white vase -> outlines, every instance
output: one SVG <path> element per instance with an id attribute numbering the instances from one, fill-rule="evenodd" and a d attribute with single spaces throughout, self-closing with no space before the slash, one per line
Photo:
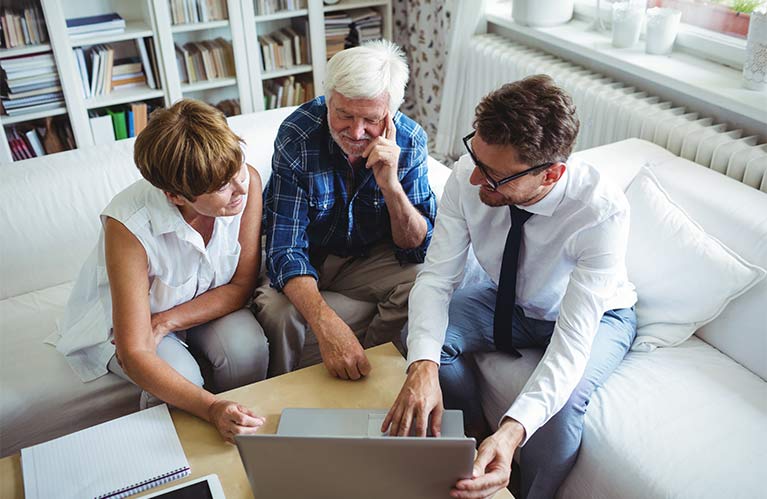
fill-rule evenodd
<path id="1" fill-rule="evenodd" d="M 646 26 L 646 52 L 650 54 L 667 54 L 671 53 L 678 30 L 682 12 L 676 9 L 655 7 L 647 10 Z"/>
<path id="2" fill-rule="evenodd" d="M 617 2 L 612 4 L 612 45 L 617 48 L 628 48 L 633 46 L 638 42 L 644 16 L 644 8 L 636 3 L 626 2 Z"/>
<path id="3" fill-rule="evenodd" d="M 574 0 L 513 0 L 512 9 L 512 17 L 515 22 L 524 26 L 537 27 L 553 26 L 566 23 L 570 21 L 573 14 Z"/>
<path id="4" fill-rule="evenodd" d="M 762 10 L 751 12 L 746 50 L 746 57 L 743 68 L 743 83 L 746 88 L 763 91 L 767 90 L 767 11 Z"/>

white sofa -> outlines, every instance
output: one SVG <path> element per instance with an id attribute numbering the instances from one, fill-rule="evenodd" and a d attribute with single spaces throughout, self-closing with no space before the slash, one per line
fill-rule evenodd
<path id="1" fill-rule="evenodd" d="M 730 304 L 723 314 L 682 345 L 646 353 L 631 353 L 595 396 L 588 411 L 582 449 L 577 464 L 559 494 L 563 497 L 763 497 L 760 475 L 767 466 L 767 287 L 764 281 Z M 115 193 L 139 177 L 132 162 L 132 140 L 1 166 L 0 254 L 0 455 L 136 410 L 137 389 L 112 374 L 83 385 L 60 355 L 43 341 L 54 328 L 66 302 L 74 276 L 97 238 L 98 214 Z M 577 153 L 625 187 L 643 164 L 651 165 L 664 187 L 705 229 L 753 263 L 767 268 L 767 196 L 722 175 L 685 161 L 652 144 L 634 139 Z M 531 373 L 539 354 L 530 350 L 517 362 L 497 353 L 477 356 L 483 378 L 483 404 L 489 421 L 497 421 Z M 267 179 L 276 128 L 290 109 L 231 118 L 231 126 L 247 141 L 247 158 Z M 431 159 L 429 173 L 433 189 L 439 195 L 450 171 Z M 375 313 L 373 304 L 359 302 L 359 324 Z M 306 357 L 316 357 L 316 346 L 307 349 Z M 470 268 L 469 277 L 476 275 L 476 266 Z"/>

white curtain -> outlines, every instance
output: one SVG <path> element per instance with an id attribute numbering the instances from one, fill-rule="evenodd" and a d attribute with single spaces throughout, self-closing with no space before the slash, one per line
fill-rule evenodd
<path id="1" fill-rule="evenodd" d="M 462 97 L 468 76 L 466 70 L 468 63 L 466 56 L 466 48 L 474 34 L 486 31 L 485 10 L 486 0 L 451 0 L 452 7 L 451 34 L 447 54 L 446 73 L 442 90 L 440 111 L 437 128 L 437 132 L 434 150 L 435 156 L 443 158 L 456 158 L 462 154 L 462 148 L 461 137 L 470 131 L 471 121 L 463 116 L 462 109 L 468 104 L 474 105 L 478 103 L 464 103 Z"/>

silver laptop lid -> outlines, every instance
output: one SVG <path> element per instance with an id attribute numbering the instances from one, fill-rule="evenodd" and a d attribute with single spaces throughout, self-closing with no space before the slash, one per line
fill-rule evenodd
<path id="1" fill-rule="evenodd" d="M 440 438 L 426 437 L 407 437 L 367 436 L 371 414 L 375 417 L 383 411 L 359 410 L 332 410 L 335 414 L 318 412 L 314 415 L 331 425 L 321 429 L 325 432 L 350 433 L 353 435 L 316 436 L 306 435 L 306 426 L 317 427 L 321 425 L 312 423 L 302 426 L 301 421 L 311 413 L 304 411 L 284 410 L 279 435 L 236 435 L 235 440 L 256 499 L 285 498 L 310 498 L 329 499 L 350 498 L 391 499 L 433 499 L 449 497 L 449 491 L 459 479 L 470 477 L 475 453 L 475 441 L 462 435 L 462 415 L 458 411 L 460 434 L 457 438 L 444 435 Z M 357 426 L 350 431 L 338 422 L 348 420 Z M 285 431 L 302 435 L 285 435 Z"/>

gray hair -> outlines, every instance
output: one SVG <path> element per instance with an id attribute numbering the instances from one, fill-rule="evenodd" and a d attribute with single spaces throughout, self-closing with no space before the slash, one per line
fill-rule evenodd
<path id="1" fill-rule="evenodd" d="M 356 47 L 344 50 L 336 54 L 328 61 L 324 85 L 326 98 L 329 99 L 334 90 L 349 99 L 374 99 L 386 92 L 389 97 L 389 109 L 392 114 L 399 108 L 404 99 L 405 88 L 409 78 L 409 69 L 403 52 L 395 43 L 385 40 L 378 40 Z"/>

